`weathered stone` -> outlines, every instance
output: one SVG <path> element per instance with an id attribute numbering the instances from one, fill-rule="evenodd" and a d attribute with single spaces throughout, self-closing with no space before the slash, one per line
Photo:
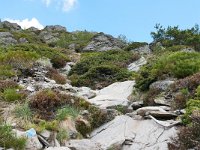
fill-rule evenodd
<path id="1" fill-rule="evenodd" d="M 123 82 L 117 82 L 110 85 L 109 86 L 102 89 L 96 92 L 97 94 L 97 96 L 93 98 L 88 100 L 89 102 L 94 104 L 101 108 L 104 108 L 116 106 L 120 105 L 124 106 L 128 106 L 129 102 L 128 98 L 130 94 L 131 95 L 135 81 L 127 81 Z"/>
<path id="2" fill-rule="evenodd" d="M 163 91 L 167 90 L 174 82 L 173 80 L 165 80 L 161 81 L 157 81 L 153 83 L 150 85 L 150 89 L 153 89 Z"/>
<path id="3" fill-rule="evenodd" d="M 54 33 L 46 31 L 42 31 L 39 35 L 40 38 L 46 43 L 53 43 L 58 41 L 59 40 L 58 35 L 59 37 L 59 33 Z"/>
<path id="4" fill-rule="evenodd" d="M 135 101 L 137 102 L 133 102 L 130 106 L 133 110 L 136 110 L 144 106 L 143 101 Z"/>
<path id="5" fill-rule="evenodd" d="M 125 43 L 124 43 L 120 40 L 115 38 L 110 35 L 105 34 L 101 32 L 101 33 L 96 34 L 92 39 L 90 43 L 84 48 L 83 47 L 83 51 L 105 51 L 113 49 L 120 49 L 124 47 L 125 47 Z"/>
<path id="6" fill-rule="evenodd" d="M 42 136 L 46 139 L 50 139 L 49 138 L 51 134 L 51 132 L 47 130 L 43 130 L 40 134 Z"/>
<path id="7" fill-rule="evenodd" d="M 20 26 L 16 23 L 11 23 L 7 21 L 2 22 L 0 23 L 2 28 L 5 28 L 10 30 L 11 31 L 17 31 L 21 30 L 21 26 Z"/>
<path id="8" fill-rule="evenodd" d="M 79 87 L 81 88 L 77 88 L 77 92 L 76 95 L 79 96 L 89 99 L 94 98 L 96 95 L 95 91 L 94 91 L 87 87 Z"/>
<path id="9" fill-rule="evenodd" d="M 136 110 L 137 114 L 143 116 L 143 117 L 149 114 L 149 112 L 153 111 L 153 112 L 157 111 L 155 112 L 164 112 L 165 113 L 166 112 L 163 108 L 154 106 L 146 106 L 148 107 L 143 107 Z"/>
<path id="10" fill-rule="evenodd" d="M 128 65 L 128 70 L 136 72 L 138 72 L 141 66 L 145 65 L 147 62 L 145 58 L 143 57 L 140 58 L 140 59 Z"/>
<path id="11" fill-rule="evenodd" d="M 42 148 L 43 147 L 39 140 L 38 139 L 37 135 L 31 136 L 33 137 L 28 137 L 27 133 L 25 132 L 13 129 L 13 132 L 15 132 L 17 137 L 27 137 L 27 141 L 25 149 L 26 148 L 28 150 L 37 150 Z"/>
<path id="12" fill-rule="evenodd" d="M 34 27 L 31 27 L 26 30 L 28 31 L 35 32 L 40 30 Z"/>
<path id="13" fill-rule="evenodd" d="M 151 54 L 151 48 L 150 50 L 149 45 L 146 45 L 132 50 L 134 52 L 136 52 L 142 55 L 145 54 Z"/>
<path id="14" fill-rule="evenodd" d="M 169 106 L 171 106 L 171 100 L 173 99 L 167 99 L 163 96 L 160 96 L 154 99 L 155 104 Z"/>
<path id="15" fill-rule="evenodd" d="M 105 150 L 103 149 L 102 149 L 100 144 L 94 141 L 92 141 L 88 139 L 83 139 L 81 140 L 71 140 L 66 142 L 65 145 L 66 146 L 73 150 Z"/>
<path id="16" fill-rule="evenodd" d="M 27 39 L 25 38 L 20 38 L 19 41 L 19 43 L 28 43 Z"/>
<path id="17" fill-rule="evenodd" d="M 165 112 L 155 111 L 151 111 L 147 114 L 150 115 L 156 118 L 164 119 L 168 120 L 170 119 L 174 119 L 178 116 L 176 114 L 169 112 Z"/>
<path id="18" fill-rule="evenodd" d="M 16 39 L 14 39 L 14 36 L 9 32 L 0 32 L 0 44 L 5 45 L 5 46 L 8 45 L 13 45 L 18 43 Z"/>
<path id="19" fill-rule="evenodd" d="M 67 32 L 67 31 L 66 27 L 64 27 L 60 25 L 49 25 L 51 26 L 47 26 L 43 29 L 50 32 L 55 31 L 61 32 L 59 31 Z"/>
<path id="20" fill-rule="evenodd" d="M 74 139 L 77 138 L 78 134 L 78 133 L 75 126 L 75 122 L 70 118 L 67 119 L 63 121 L 59 123 L 61 124 L 59 125 L 61 129 L 63 129 L 67 131 L 68 131 L 68 133 L 70 137 L 70 138 Z"/>
<path id="21" fill-rule="evenodd" d="M 72 150 L 67 147 L 49 147 L 44 150 Z"/>
<path id="22" fill-rule="evenodd" d="M 171 137 L 175 137 L 177 133 L 176 129 L 174 127 L 170 128 L 165 128 L 159 125 L 152 120 L 135 120 L 127 116 L 117 116 L 115 119 L 108 123 L 95 130 L 91 133 L 91 140 L 95 142 L 97 142 L 101 144 L 103 149 L 107 149 L 110 148 L 114 145 L 118 145 L 118 147 L 123 147 L 120 149 L 125 150 L 150 150 L 157 149 L 168 150 L 167 144 L 170 140 Z"/>

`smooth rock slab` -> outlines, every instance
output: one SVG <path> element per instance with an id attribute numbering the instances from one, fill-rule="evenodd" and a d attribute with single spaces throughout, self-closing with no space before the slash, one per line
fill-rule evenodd
<path id="1" fill-rule="evenodd" d="M 155 150 L 153 149 L 162 150 L 168 150 L 167 144 L 170 140 L 170 137 L 172 137 L 176 136 L 177 131 L 176 131 L 175 127 L 169 128 L 167 129 L 161 126 L 152 120 L 135 120 L 130 117 L 124 115 L 122 116 L 118 116 L 113 120 L 95 130 L 91 133 L 91 140 L 95 142 L 97 142 L 101 144 L 103 149 L 107 149 L 112 147 L 114 144 L 116 147 L 117 143 L 119 146 L 119 148 L 121 144 L 121 149 L 124 150 Z"/>
<path id="2" fill-rule="evenodd" d="M 46 149 L 44 150 L 72 150 L 67 147 L 49 147 Z"/>
<path id="3" fill-rule="evenodd" d="M 145 65 L 147 62 L 145 58 L 143 57 L 141 57 L 141 58 L 134 62 L 128 65 L 128 70 L 136 72 L 138 72 L 141 66 Z"/>
<path id="4" fill-rule="evenodd" d="M 72 140 L 68 141 L 65 145 L 66 146 L 73 150 L 105 150 L 103 149 L 102 149 L 100 144 L 96 142 L 92 141 L 88 139 L 83 139 L 81 140 Z"/>
<path id="5" fill-rule="evenodd" d="M 133 86 L 135 85 L 135 81 L 126 81 L 124 82 L 117 82 L 110 85 L 109 86 L 102 89 L 96 92 L 97 96 L 93 98 L 88 100 L 89 102 L 94 104 L 101 108 L 105 108 L 119 105 L 126 106 L 128 106 L 129 102 L 128 98 L 131 94 L 133 90 Z"/>

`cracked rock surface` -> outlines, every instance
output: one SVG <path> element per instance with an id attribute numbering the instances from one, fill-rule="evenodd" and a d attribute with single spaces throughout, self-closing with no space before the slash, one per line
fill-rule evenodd
<path id="1" fill-rule="evenodd" d="M 100 143 L 104 149 L 112 148 L 113 145 L 121 145 L 121 149 L 124 150 L 155 150 L 168 150 L 167 144 L 170 140 L 170 138 L 175 136 L 177 132 L 176 127 L 166 128 L 158 124 L 153 120 L 137 120 L 125 115 L 121 115 L 123 116 L 118 116 L 113 120 L 95 130 L 91 133 L 91 140 Z"/>

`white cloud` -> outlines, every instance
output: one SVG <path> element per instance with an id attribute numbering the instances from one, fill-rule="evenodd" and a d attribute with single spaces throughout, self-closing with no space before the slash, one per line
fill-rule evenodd
<path id="1" fill-rule="evenodd" d="M 71 10 L 77 5 L 78 1 L 76 0 L 63 0 L 63 5 L 62 10 L 65 12 L 67 12 Z"/>
<path id="2" fill-rule="evenodd" d="M 22 20 L 18 20 L 7 18 L 3 20 L 5 20 L 10 21 L 8 22 L 16 23 L 22 27 L 24 29 L 31 28 L 29 27 L 34 27 L 39 29 L 43 29 L 45 27 L 35 18 L 30 19 L 32 20 L 26 19 Z"/>
<path id="3" fill-rule="evenodd" d="M 43 4 L 44 2 L 47 7 L 51 4 L 52 0 L 41 0 L 43 1 Z"/>

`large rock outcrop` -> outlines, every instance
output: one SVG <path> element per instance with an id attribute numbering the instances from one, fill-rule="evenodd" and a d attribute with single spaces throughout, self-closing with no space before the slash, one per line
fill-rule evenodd
<path id="1" fill-rule="evenodd" d="M 5 28 L 11 31 L 17 31 L 22 30 L 21 27 L 22 26 L 20 26 L 16 23 L 11 23 L 7 21 L 3 21 L 5 22 L 0 22 L 0 28 Z"/>
<path id="2" fill-rule="evenodd" d="M 94 104 L 101 108 L 106 108 L 120 105 L 124 106 L 128 106 L 129 102 L 128 97 L 131 95 L 135 81 L 127 81 L 123 82 L 117 82 L 110 85 L 109 86 L 102 89 L 96 92 L 97 96 L 93 98 L 88 100 L 89 102 Z"/>
<path id="3" fill-rule="evenodd" d="M 83 47 L 83 51 L 105 51 L 113 49 L 120 49 L 125 47 L 125 43 L 124 43 L 120 40 L 111 36 L 112 35 L 108 35 L 101 32 L 101 33 L 96 34 L 92 39 L 90 43 L 84 48 Z"/>
<path id="4" fill-rule="evenodd" d="M 14 36 L 9 32 L 0 32 L 0 45 L 4 45 L 4 46 L 17 44 L 18 43 L 16 39 L 14 39 Z"/>
<path id="5" fill-rule="evenodd" d="M 156 150 L 154 149 L 161 150 L 168 150 L 168 148 L 167 143 L 170 142 L 170 138 L 176 136 L 177 130 L 173 127 L 169 128 L 165 128 L 162 126 L 158 124 L 153 120 L 146 120 L 134 119 L 130 117 L 123 115 L 125 116 L 118 116 L 113 120 L 102 126 L 91 133 L 91 140 L 93 141 L 101 144 L 103 149 L 116 148 L 123 150 Z"/>

